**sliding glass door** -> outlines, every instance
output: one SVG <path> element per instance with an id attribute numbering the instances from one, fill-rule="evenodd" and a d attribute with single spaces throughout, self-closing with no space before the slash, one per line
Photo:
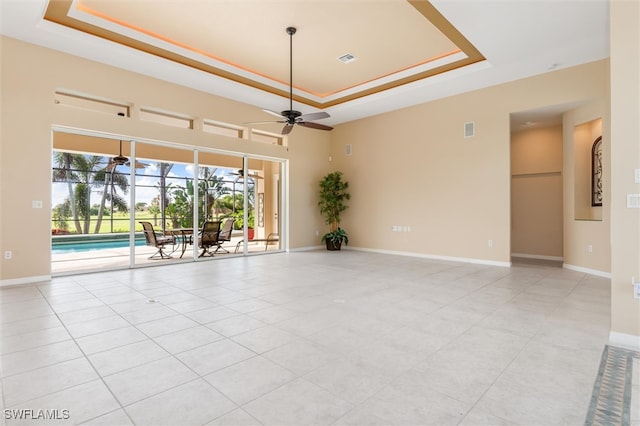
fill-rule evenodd
<path id="1" fill-rule="evenodd" d="M 52 159 L 52 270 L 53 274 L 211 259 L 281 251 L 282 209 L 282 180 L 283 162 L 166 144 L 148 143 L 55 132 Z"/>

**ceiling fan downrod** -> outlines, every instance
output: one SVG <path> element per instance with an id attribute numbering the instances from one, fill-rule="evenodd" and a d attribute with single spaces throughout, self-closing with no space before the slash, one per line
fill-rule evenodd
<path id="1" fill-rule="evenodd" d="M 290 133 L 295 124 L 309 128 L 329 131 L 334 128 L 311 121 L 331 117 L 327 112 L 320 112 L 305 114 L 293 109 L 293 36 L 297 30 L 295 27 L 287 27 L 286 32 L 290 38 L 290 57 L 289 106 L 289 110 L 280 111 L 280 112 L 271 111 L 267 109 L 263 109 L 263 111 L 281 118 L 277 123 L 286 123 L 281 132 L 282 136 Z"/>
<path id="2" fill-rule="evenodd" d="M 287 34 L 289 34 L 290 38 L 290 94 L 290 111 L 293 111 L 293 54 L 292 50 L 293 48 L 293 44 L 292 39 L 297 30 L 295 27 L 287 27 L 286 30 Z"/>

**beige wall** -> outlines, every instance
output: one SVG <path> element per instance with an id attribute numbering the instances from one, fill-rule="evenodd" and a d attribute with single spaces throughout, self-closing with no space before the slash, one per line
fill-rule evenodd
<path id="1" fill-rule="evenodd" d="M 289 248 L 317 246 L 326 228 L 317 212 L 317 182 L 328 170 L 341 169 L 351 184 L 353 198 L 342 223 L 351 235 L 351 244 L 357 247 L 507 264 L 510 260 L 510 196 L 509 113 L 542 106 L 605 97 L 606 62 L 599 62 L 473 92 L 338 126 L 332 134 L 299 128 L 291 135 L 288 148 L 244 141 L 136 120 L 134 111 L 143 106 L 231 123 L 260 118 L 260 111 L 253 107 L 9 39 L 3 39 L 3 74 L 2 180 L 22 185 L 3 185 L 1 251 L 13 250 L 14 260 L 2 261 L 1 280 L 49 275 L 49 222 L 51 129 L 53 125 L 126 135 L 137 138 L 289 159 Z M 134 118 L 129 119 L 53 105 L 53 93 L 60 88 L 131 103 Z M 471 120 L 476 124 L 476 137 L 463 138 L 463 125 Z M 16 224 L 28 224 L 34 235 L 27 239 Z M 45 209 L 31 209 L 31 200 L 45 200 Z M 352 144 L 353 154 L 347 157 L 343 151 L 346 143 Z M 392 226 L 398 226 L 411 232 L 391 232 Z M 34 257 L 34 247 L 42 247 L 42 252 Z"/>
<path id="2" fill-rule="evenodd" d="M 287 147 L 235 139 L 188 129 L 181 129 L 135 119 L 140 107 L 150 107 L 183 114 L 198 120 L 204 118 L 240 125 L 246 121 L 264 119 L 264 114 L 257 108 L 50 50 L 23 43 L 9 38 L 2 38 L 1 112 L 0 175 L 1 192 L 0 219 L 0 254 L 10 249 L 13 253 L 13 260 L 0 260 L 0 282 L 17 283 L 47 277 L 50 273 L 50 223 L 52 126 L 123 135 L 139 140 L 171 142 L 195 148 L 216 149 L 229 152 L 244 153 L 291 161 L 289 185 L 292 198 L 289 204 L 290 223 L 289 244 L 291 248 L 318 245 L 315 232 L 323 223 L 315 205 L 317 180 L 328 170 L 329 134 L 299 127 L 290 135 Z M 124 119 L 111 114 L 97 113 L 54 104 L 54 91 L 64 89 L 131 104 L 132 117 Z M 32 200 L 43 200 L 44 209 L 32 209 Z M 263 129 L 276 132 L 281 128 L 277 126 Z"/>
<path id="3" fill-rule="evenodd" d="M 511 255 L 539 258 L 561 259 L 563 255 L 563 237 L 562 152 L 563 142 L 562 125 L 520 131 L 511 133 Z"/>
<path id="4" fill-rule="evenodd" d="M 634 169 L 640 168 L 640 86 L 640 3 L 636 1 L 610 1 L 611 50 L 611 130 L 610 134 L 611 180 L 610 208 L 611 212 L 611 264 L 612 276 L 611 301 L 612 305 L 611 338 L 612 342 L 625 343 L 640 351 L 640 301 L 633 298 L 632 276 L 640 282 L 640 209 L 631 209 L 626 207 L 626 195 L 640 193 L 640 185 L 634 182 Z"/>
<path id="5" fill-rule="evenodd" d="M 505 264 L 510 262 L 510 131 L 509 114 L 513 112 L 593 99 L 604 99 L 607 95 L 607 61 L 593 63 L 468 93 L 341 125 L 333 132 L 332 143 L 333 168 L 342 170 L 352 186 L 351 207 L 345 212 L 343 226 L 351 235 L 350 245 L 371 249 L 396 251 L 427 256 L 460 258 Z M 475 122 L 476 137 L 463 138 L 464 122 Z M 411 226 L 411 232 L 392 232 L 392 226 Z M 352 144 L 352 156 L 344 155 L 345 144 Z"/>

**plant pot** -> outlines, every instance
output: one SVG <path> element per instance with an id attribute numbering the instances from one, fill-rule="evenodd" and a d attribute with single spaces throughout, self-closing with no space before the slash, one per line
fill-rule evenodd
<path id="1" fill-rule="evenodd" d="M 341 250 L 341 241 L 335 241 L 328 239 L 325 240 L 327 250 L 332 251 L 337 251 Z"/>
<path id="2" fill-rule="evenodd" d="M 249 241 L 253 240 L 255 236 L 255 230 L 252 228 L 248 228 L 247 231 L 247 235 Z"/>

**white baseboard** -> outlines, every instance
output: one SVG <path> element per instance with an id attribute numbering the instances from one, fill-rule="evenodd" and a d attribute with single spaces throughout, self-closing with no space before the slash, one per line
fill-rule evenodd
<path id="1" fill-rule="evenodd" d="M 609 279 L 611 279 L 611 273 L 609 272 L 601 271 L 582 267 L 563 263 L 563 268 L 575 271 L 584 273 Z"/>
<path id="2" fill-rule="evenodd" d="M 298 252 L 311 251 L 318 250 L 323 248 L 327 248 L 323 245 L 319 245 L 315 246 L 310 246 L 294 248 L 291 248 L 287 251 L 292 252 Z"/>
<path id="3" fill-rule="evenodd" d="M 42 276 L 34 276 L 14 279 L 10 279 L 0 280 L 0 287 L 20 285 L 28 284 L 39 283 L 52 280 L 50 275 L 44 275 Z"/>
<path id="4" fill-rule="evenodd" d="M 480 259 L 445 256 L 433 255 L 420 253 L 386 250 L 372 249 L 366 248 L 350 247 L 350 249 L 358 251 L 395 255 L 413 257 L 437 260 L 451 261 L 456 262 L 487 265 L 489 266 L 510 267 L 512 262 L 503 262 Z"/>
<path id="5" fill-rule="evenodd" d="M 533 254 L 516 253 L 512 253 L 511 256 L 514 257 L 520 258 L 535 259 L 543 260 L 556 261 L 563 261 L 563 257 L 559 256 L 549 256 Z"/>
<path id="6" fill-rule="evenodd" d="M 632 335 L 621 333 L 611 331 L 609 335 L 609 344 L 613 346 L 621 347 L 637 351 L 640 351 L 640 336 L 636 335 Z"/>

